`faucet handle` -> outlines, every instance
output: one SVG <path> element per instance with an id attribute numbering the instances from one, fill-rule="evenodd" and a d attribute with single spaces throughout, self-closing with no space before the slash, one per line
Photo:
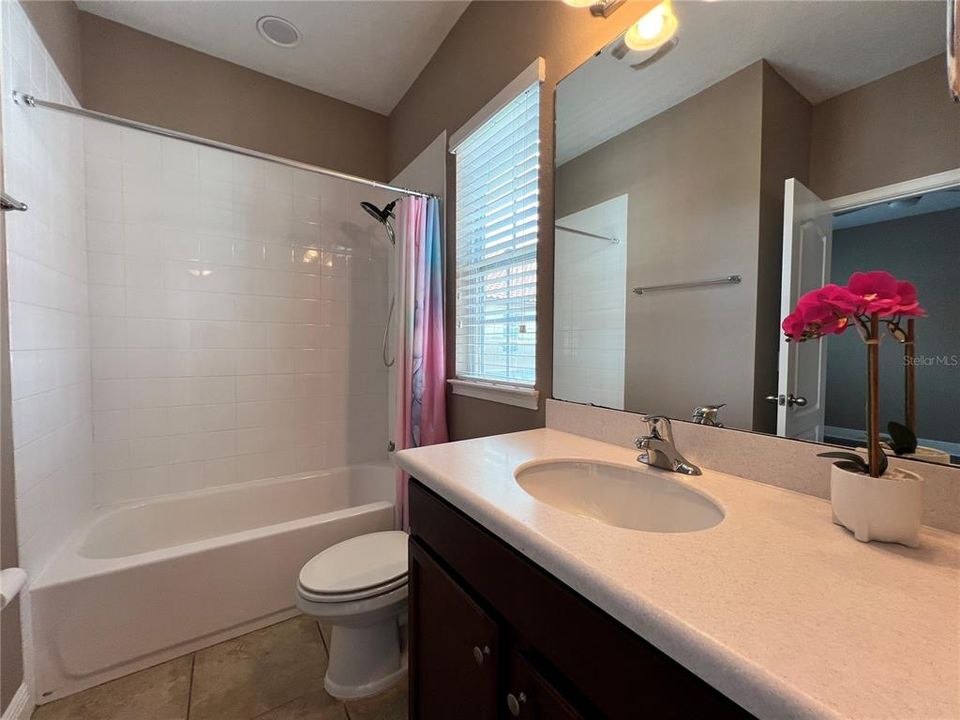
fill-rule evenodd
<path id="1" fill-rule="evenodd" d="M 670 419 L 666 416 L 662 415 L 656 415 L 640 414 L 640 419 L 649 425 L 649 439 L 657 439 L 672 442 L 672 427 Z"/>

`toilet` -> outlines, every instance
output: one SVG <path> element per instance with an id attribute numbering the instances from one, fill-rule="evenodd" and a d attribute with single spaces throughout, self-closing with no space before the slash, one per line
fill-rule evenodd
<path id="1" fill-rule="evenodd" d="M 338 699 L 362 698 L 385 690 L 404 676 L 407 664 L 401 634 L 405 630 L 407 601 L 407 534 L 400 531 L 385 531 L 354 537 L 330 547 L 309 560 L 300 571 L 297 587 L 297 605 L 303 612 L 332 627 L 328 666 L 323 685 L 328 693 Z"/>

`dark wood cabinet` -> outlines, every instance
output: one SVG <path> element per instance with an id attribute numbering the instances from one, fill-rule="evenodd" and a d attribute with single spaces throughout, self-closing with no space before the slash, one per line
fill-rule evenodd
<path id="1" fill-rule="evenodd" d="M 496 660 L 499 654 L 498 626 L 442 568 L 413 541 L 410 550 L 410 583 L 419 589 L 410 601 L 409 614 L 411 636 L 417 637 L 410 649 L 412 666 L 417 673 L 416 708 L 411 717 L 435 718 L 450 717 L 451 708 L 458 708 L 458 717 L 480 720 L 492 720 L 497 717 L 496 704 L 498 673 Z"/>
<path id="2" fill-rule="evenodd" d="M 410 488 L 410 716 L 412 720 L 509 720 L 513 718 L 542 720 L 672 718 L 751 718 L 749 713 L 516 551 L 414 479 Z"/>
<path id="3" fill-rule="evenodd" d="M 524 720 L 577 720 L 583 717 L 563 695 L 561 690 L 555 687 L 539 673 L 534 665 L 517 648 L 512 648 L 507 659 L 507 667 L 504 684 L 505 694 L 503 698 L 508 717 L 515 717 Z"/>

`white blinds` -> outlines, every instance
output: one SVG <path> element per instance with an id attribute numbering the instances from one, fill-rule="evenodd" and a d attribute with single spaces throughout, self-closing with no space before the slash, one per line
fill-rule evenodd
<path id="1" fill-rule="evenodd" d="M 539 128 L 539 83 L 533 83 L 480 126 L 456 148 L 456 249 L 456 371 L 457 377 L 532 386 L 536 380 L 536 281 L 538 226 Z"/>

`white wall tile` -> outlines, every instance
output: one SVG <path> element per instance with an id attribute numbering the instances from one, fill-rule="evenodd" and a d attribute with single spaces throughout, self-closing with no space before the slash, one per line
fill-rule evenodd
<path id="1" fill-rule="evenodd" d="M 87 231 L 91 240 L 85 275 L 90 322 L 93 423 L 97 454 L 96 497 L 103 502 L 157 495 L 323 467 L 339 462 L 376 459 L 385 456 L 386 370 L 380 365 L 378 344 L 386 314 L 387 256 L 353 236 L 377 236 L 382 231 L 359 210 L 360 200 L 382 202 L 390 198 L 361 186 L 325 179 L 276 164 L 87 121 L 84 128 L 87 168 Z M 41 337 L 24 330 L 24 343 L 57 345 L 63 332 Z M 320 225 L 325 225 L 329 243 L 320 248 Z M 41 372 L 35 363 L 25 372 L 33 378 Z"/>
<path id="2" fill-rule="evenodd" d="M 88 312 L 85 209 L 87 176 L 82 149 L 83 122 L 78 118 L 25 108 L 12 103 L 13 89 L 71 105 L 78 105 L 18 2 L 1 3 L 3 37 L 1 101 L 5 187 L 30 205 L 30 212 L 7 218 L 6 233 L 11 353 L 11 386 L 20 562 L 35 578 L 66 536 L 85 518 L 93 503 L 93 467 L 90 335 Z M 109 189 L 117 173 L 95 163 L 88 182 Z"/>
<path id="3" fill-rule="evenodd" d="M 554 337 L 554 396 L 568 400 L 593 403 L 621 409 L 624 401 L 625 299 L 629 291 L 626 285 L 626 228 L 627 195 L 622 195 L 558 220 L 557 224 L 620 239 L 620 243 L 614 244 L 566 232 L 557 232 L 556 261 Z"/>
<path id="4" fill-rule="evenodd" d="M 197 175 L 199 171 L 199 159 L 198 146 L 164 137 L 161 141 L 163 167 L 165 175 L 169 172 Z"/>
<path id="5" fill-rule="evenodd" d="M 121 132 L 121 158 L 124 165 L 139 166 L 154 169 L 159 174 L 162 164 L 162 150 L 164 139 L 152 134 L 133 129 L 123 128 Z"/>

